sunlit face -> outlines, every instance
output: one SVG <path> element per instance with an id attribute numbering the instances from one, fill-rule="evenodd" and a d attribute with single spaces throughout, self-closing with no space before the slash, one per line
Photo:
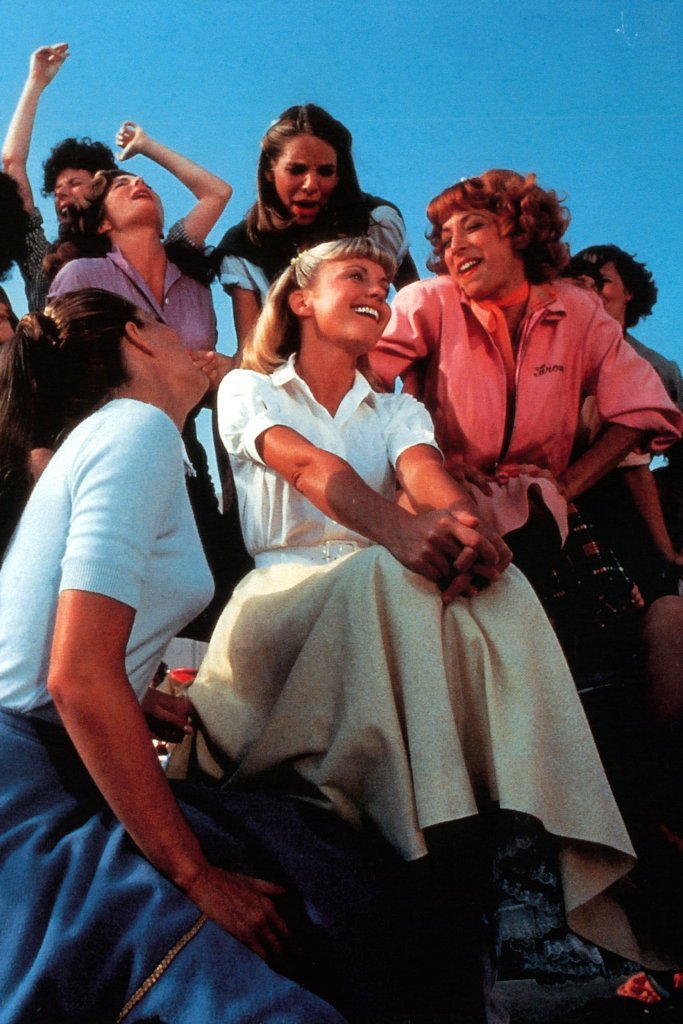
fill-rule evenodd
<path id="1" fill-rule="evenodd" d="M 311 287 L 294 294 L 292 308 L 297 315 L 312 321 L 317 337 L 343 349 L 357 357 L 372 350 L 377 343 L 389 319 L 390 313 L 387 298 L 390 282 L 383 268 L 371 260 L 354 257 L 322 263 Z M 301 298 L 301 306 L 296 301 L 297 293 Z"/>
<path id="2" fill-rule="evenodd" d="M 600 268 L 603 284 L 600 293 L 603 304 L 607 313 L 619 322 L 623 329 L 625 325 L 626 307 L 633 296 L 626 288 L 622 279 L 612 261 L 606 263 Z"/>
<path id="3" fill-rule="evenodd" d="M 75 207 L 82 209 L 89 205 L 90 197 L 90 188 L 93 178 L 92 172 L 82 169 L 65 168 L 57 177 L 55 184 L 54 200 L 57 217 L 60 222 L 66 219 L 69 207 Z"/>
<path id="4" fill-rule="evenodd" d="M 311 225 L 325 206 L 338 183 L 337 156 L 333 147 L 315 136 L 308 134 L 300 134 L 289 141 L 266 174 L 267 179 L 272 182 L 281 204 L 297 225 Z"/>
<path id="5" fill-rule="evenodd" d="M 163 208 L 159 197 L 141 177 L 127 174 L 115 176 L 104 201 L 104 216 L 100 228 L 100 232 L 122 231 L 134 225 L 151 223 L 161 232 L 163 225 Z"/>
<path id="6" fill-rule="evenodd" d="M 497 219 L 493 213 L 470 209 L 454 212 L 441 226 L 441 239 L 443 246 L 443 258 L 450 275 L 469 298 L 477 301 L 502 299 L 525 281 L 523 258 L 514 250 L 510 237 L 501 235 Z"/>
<path id="7" fill-rule="evenodd" d="M 10 320 L 10 311 L 8 307 L 5 303 L 0 302 L 0 344 L 4 344 L 12 339 L 14 332 Z"/>

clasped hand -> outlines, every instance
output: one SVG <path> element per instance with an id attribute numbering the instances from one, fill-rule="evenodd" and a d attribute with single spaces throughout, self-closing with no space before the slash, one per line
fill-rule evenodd
<path id="1" fill-rule="evenodd" d="M 404 521 L 389 547 L 396 558 L 408 568 L 439 584 L 443 587 L 442 600 L 447 605 L 458 596 L 473 596 L 490 583 L 496 581 L 510 564 L 511 552 L 500 536 L 482 524 L 479 518 L 470 512 L 455 508 L 425 512 L 412 517 L 407 513 Z"/>

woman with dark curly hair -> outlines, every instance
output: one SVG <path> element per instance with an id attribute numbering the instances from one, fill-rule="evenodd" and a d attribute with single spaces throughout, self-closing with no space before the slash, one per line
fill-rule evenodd
<path id="1" fill-rule="evenodd" d="M 213 255 L 223 288 L 231 295 L 238 341 L 241 347 L 257 318 L 270 286 L 298 253 L 319 243 L 341 237 L 366 235 L 391 255 L 398 265 L 395 287 L 417 280 L 418 274 L 408 249 L 405 227 L 400 211 L 390 202 L 361 191 L 353 159 L 351 132 L 324 109 L 313 104 L 288 107 L 269 127 L 262 139 L 257 169 L 257 201 L 249 210 L 245 219 L 227 232 Z"/>
<path id="2" fill-rule="evenodd" d="M 567 504 L 638 446 L 663 448 L 680 434 L 683 418 L 669 400 L 654 370 L 624 342 L 619 325 L 605 313 L 599 298 L 556 279 L 570 257 L 562 238 L 570 218 L 555 192 L 540 188 L 533 173 L 525 177 L 510 170 L 491 170 L 446 189 L 428 205 L 433 253 L 428 265 L 438 276 L 409 286 L 396 296 L 388 329 L 370 362 L 387 388 L 401 375 L 409 392 L 423 399 L 435 421 L 437 436 L 451 474 L 476 484 L 477 504 L 500 534 L 508 536 L 529 524 L 532 532 L 524 546 L 532 562 L 517 554 L 531 580 L 547 570 L 549 558 L 567 536 Z M 581 403 L 587 394 L 595 395 L 606 430 L 580 458 L 571 459 Z M 539 545 L 539 536 L 547 537 L 547 546 Z"/>
<path id="3" fill-rule="evenodd" d="M 565 271 L 565 276 L 575 279 L 587 278 L 593 281 L 607 311 L 627 329 L 635 326 L 641 319 L 650 315 L 657 300 L 658 290 L 652 274 L 644 262 L 637 261 L 634 256 L 612 244 L 588 246 L 573 255 Z"/>

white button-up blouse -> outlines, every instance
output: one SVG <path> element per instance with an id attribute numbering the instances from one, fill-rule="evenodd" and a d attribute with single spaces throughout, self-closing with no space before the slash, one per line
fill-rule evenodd
<path id="1" fill-rule="evenodd" d="M 365 377 L 357 372 L 352 388 L 346 394 L 334 417 L 315 399 L 306 382 L 296 374 L 294 355 L 269 376 L 248 370 L 233 370 L 223 380 L 218 391 L 218 418 L 220 434 L 230 458 L 234 476 L 245 543 L 252 556 L 277 549 L 320 545 L 328 541 L 353 541 L 365 547 L 372 542 L 326 516 L 276 472 L 265 465 L 256 448 L 257 438 L 272 426 L 286 426 L 298 432 L 316 446 L 343 458 L 369 486 L 391 501 L 395 496 L 395 463 L 402 452 L 416 444 L 427 444 L 436 448 L 432 423 L 424 406 L 407 394 L 375 394 Z"/>

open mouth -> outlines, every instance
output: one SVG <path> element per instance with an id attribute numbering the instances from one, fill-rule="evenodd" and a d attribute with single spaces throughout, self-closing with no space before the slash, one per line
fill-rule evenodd
<path id="1" fill-rule="evenodd" d="M 296 200 L 291 203 L 291 209 L 294 214 L 305 215 L 315 214 L 319 211 L 320 205 L 319 201 L 315 200 Z"/>
<path id="2" fill-rule="evenodd" d="M 379 311 L 371 307 L 367 306 L 358 306 L 356 307 L 352 307 L 354 312 L 360 315 L 365 316 L 369 316 L 375 320 L 375 322 L 379 322 L 380 316 Z"/>
<path id="3" fill-rule="evenodd" d="M 466 275 L 477 267 L 482 262 L 482 258 L 471 258 L 465 260 L 458 265 L 457 270 L 458 274 L 462 276 Z"/>

